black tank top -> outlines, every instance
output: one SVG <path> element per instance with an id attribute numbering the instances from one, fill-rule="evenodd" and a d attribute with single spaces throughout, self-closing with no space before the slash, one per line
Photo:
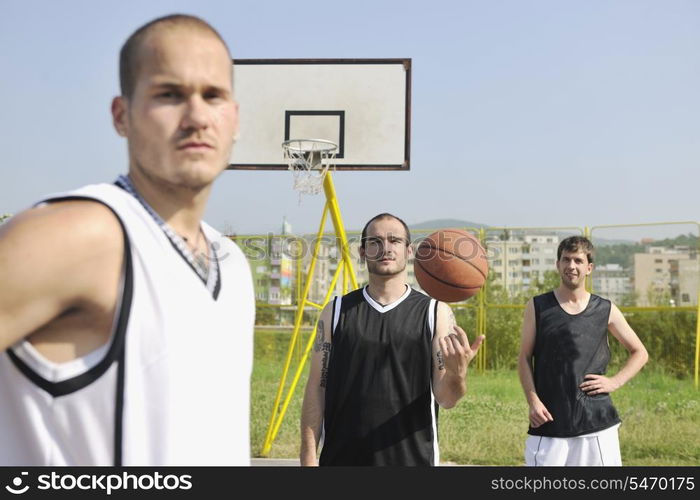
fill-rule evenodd
<path id="1" fill-rule="evenodd" d="M 610 357 L 607 334 L 611 305 L 610 301 L 592 294 L 585 310 L 575 315 L 567 313 L 559 304 L 553 292 L 534 297 L 536 332 L 534 352 L 534 378 L 537 395 L 553 417 L 553 421 L 528 431 L 532 435 L 555 437 L 572 437 L 606 429 L 621 421 L 608 393 L 589 396 L 579 388 L 586 374 L 605 374 Z"/>
<path id="2" fill-rule="evenodd" d="M 328 368 L 324 415 L 324 438 L 319 463 L 323 465 L 435 465 L 438 459 L 437 440 L 437 407 L 432 394 L 432 328 L 436 302 L 429 297 L 408 287 L 406 294 L 396 302 L 384 307 L 378 304 L 362 289 L 351 292 L 335 302 L 331 353 Z M 341 310 L 335 311 L 339 301 Z"/>

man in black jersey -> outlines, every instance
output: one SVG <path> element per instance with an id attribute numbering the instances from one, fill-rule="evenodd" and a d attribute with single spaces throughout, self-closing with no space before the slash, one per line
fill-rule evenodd
<path id="1" fill-rule="evenodd" d="M 519 360 L 519 376 L 529 407 L 529 426 L 525 455 L 527 465 L 621 465 L 617 428 L 621 422 L 609 394 L 618 389 L 638 373 L 648 359 L 647 351 L 618 308 L 609 301 L 585 291 L 585 279 L 593 270 L 593 245 L 585 237 L 573 236 L 563 240 L 559 245 L 556 266 L 561 278 L 560 286 L 551 292 L 535 297 L 528 302 L 524 313 Z M 611 378 L 605 375 L 610 356 L 607 330 L 629 351 L 629 357 L 623 368 Z"/>
<path id="2" fill-rule="evenodd" d="M 465 395 L 467 368 L 483 341 L 482 335 L 470 346 L 466 333 L 456 323 L 450 307 L 407 286 L 406 264 L 412 251 L 409 231 L 405 223 L 395 216 L 384 213 L 372 218 L 363 229 L 360 252 L 368 267 L 369 285 L 334 300 L 325 307 L 320 318 L 302 410 L 301 427 L 301 465 L 438 465 L 437 428 L 438 406 L 450 409 Z M 323 442 L 320 458 L 317 463 L 317 448 L 322 438 Z"/>

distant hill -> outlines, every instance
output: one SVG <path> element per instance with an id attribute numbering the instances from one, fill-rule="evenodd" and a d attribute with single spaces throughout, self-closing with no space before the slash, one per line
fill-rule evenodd
<path id="1" fill-rule="evenodd" d="M 645 252 L 646 246 L 639 242 L 627 239 L 607 238 L 600 238 L 594 237 L 594 243 L 597 249 L 598 262 L 602 264 L 607 263 L 617 263 L 625 267 L 631 266 L 633 253 Z M 488 229 L 494 227 L 482 223 L 458 219 L 434 219 L 416 223 L 408 223 L 410 231 L 423 231 L 449 228 Z M 669 238 L 655 241 L 654 245 L 660 246 L 687 245 L 698 248 L 698 237 L 691 234 L 679 236 L 675 238 Z M 572 232 L 561 231 L 541 228 L 539 229 L 530 229 L 524 230 L 529 234 L 556 234 L 560 240 L 572 234 Z M 362 228 L 350 231 L 359 232 Z"/>
<path id="2" fill-rule="evenodd" d="M 479 229 L 483 228 L 487 229 L 492 226 L 481 223 L 456 219 L 436 219 L 408 225 L 411 230 L 423 230 L 440 229 L 453 227 L 462 228 L 475 228 Z M 633 244 L 634 242 L 629 240 L 613 239 L 596 238 L 595 243 L 600 246 Z M 531 229 L 526 231 L 530 234 L 552 234 L 552 230 L 544 229 Z M 558 231 L 553 231 L 561 240 L 572 233 Z"/>

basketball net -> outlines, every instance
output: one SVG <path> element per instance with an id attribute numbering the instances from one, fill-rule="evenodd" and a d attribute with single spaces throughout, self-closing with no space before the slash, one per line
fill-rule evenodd
<path id="1" fill-rule="evenodd" d="M 299 193 L 299 203 L 303 194 L 318 194 L 322 191 L 324 178 L 329 169 L 334 165 L 334 161 L 337 151 L 337 145 L 330 141 L 319 139 L 293 139 L 282 142 L 284 157 L 288 165 L 288 169 L 293 173 L 294 179 L 293 189 Z"/>

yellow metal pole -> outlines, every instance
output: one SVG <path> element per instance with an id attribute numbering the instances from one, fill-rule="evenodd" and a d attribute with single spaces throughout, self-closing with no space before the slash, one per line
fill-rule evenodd
<path id="1" fill-rule="evenodd" d="M 697 391 L 700 381 L 700 282 L 698 285 L 698 301 L 696 321 L 696 341 L 694 375 L 694 384 Z M 695 222 L 698 228 L 698 234 L 700 237 L 700 223 Z M 698 254 L 700 256 L 700 243 L 699 241 Z"/>
<path id="2" fill-rule="evenodd" d="M 591 228 L 590 230 L 588 226 L 584 226 L 583 231 L 583 236 L 591 241 L 592 237 L 592 233 Z M 592 276 L 590 275 L 586 277 L 586 289 L 590 294 L 592 291 Z"/>
<path id="3" fill-rule="evenodd" d="M 700 282 L 698 285 L 698 304 L 696 320 L 696 346 L 695 355 L 694 378 L 694 383 L 696 390 L 698 389 L 700 380 Z M 696 223 L 698 227 L 698 233 L 700 237 L 700 223 Z M 700 241 L 699 243 L 698 254 L 700 256 Z"/>
<path id="4" fill-rule="evenodd" d="M 301 290 L 302 272 L 303 261 L 302 258 L 302 251 L 304 246 L 297 241 L 296 251 L 297 249 L 296 270 L 296 305 L 300 304 L 301 300 L 301 296 L 302 288 Z"/>
<path id="5" fill-rule="evenodd" d="M 485 307 L 485 287 L 482 287 L 478 294 L 477 326 L 477 335 L 486 334 L 485 329 L 486 320 L 485 315 L 486 314 Z M 484 373 L 486 369 L 487 342 L 485 338 L 479 353 L 479 357 L 477 366 L 482 373 Z M 485 232 L 482 226 L 479 230 L 479 239 L 483 247 L 483 243 L 485 240 Z"/>
<path id="6" fill-rule="evenodd" d="M 337 241 L 341 251 L 341 262 L 336 270 L 336 277 L 333 284 L 341 272 L 347 273 L 354 289 L 358 287 L 352 263 L 348 242 L 339 208 L 331 173 L 329 171 L 324 178 L 324 190 L 326 197 L 326 202 L 318 235 L 303 294 L 295 326 L 294 336 L 290 344 L 294 342 L 299 331 L 300 321 L 303 316 L 303 309 L 306 304 L 318 254 L 319 245 L 322 238 L 326 215 L 329 211 L 334 227 Z M 277 420 L 275 417 L 278 413 L 280 400 L 292 355 L 293 346 L 291 344 L 278 390 L 262 451 L 262 456 L 268 456 L 272 443 L 278 430 L 297 381 L 304 364 L 305 358 L 301 362 L 297 370 L 297 375 L 291 389 L 286 398 L 284 408 L 280 411 Z M 332 293 L 335 283 L 327 293 Z M 313 342 L 313 332 L 309 342 Z"/>
<path id="7" fill-rule="evenodd" d="M 300 328 L 306 301 L 313 277 L 314 270 L 325 225 L 326 218 L 329 207 L 327 202 L 324 207 L 313 253 L 306 279 L 303 296 L 301 301 L 298 305 L 294 330 L 290 341 L 285 363 L 273 406 L 268 428 L 261 453 L 262 456 L 267 456 L 271 448 L 272 440 L 271 441 L 272 430 L 282 394 L 287 375 L 293 354 L 295 344 Z"/>
<path id="8" fill-rule="evenodd" d="M 342 259 L 349 270 L 353 290 L 358 288 L 357 279 L 354 271 L 346 233 L 340 212 L 333 182 L 331 172 L 328 172 L 325 177 L 323 186 L 327 201 L 330 206 L 330 211 L 335 230 L 336 236 L 338 238 L 341 249 Z"/>
<path id="9" fill-rule="evenodd" d="M 318 321 L 317 321 L 302 356 L 301 361 L 298 366 L 282 406 L 271 433 L 270 442 L 274 441 L 278 433 L 287 410 L 301 375 L 316 335 L 318 326 Z M 345 266 L 341 263 L 335 273 L 328 291 L 324 300 L 324 307 L 329 301 L 336 283 L 340 274 L 341 268 Z"/>
<path id="10" fill-rule="evenodd" d="M 344 260 L 341 255 L 341 259 L 338 266 L 343 265 L 342 280 L 342 292 L 344 296 L 348 291 L 348 275 L 347 270 L 344 266 L 345 260 Z"/>
<path id="11" fill-rule="evenodd" d="M 302 250 L 303 247 L 298 239 L 295 241 L 296 259 L 296 298 L 295 303 L 298 308 L 301 303 L 302 299 L 301 294 L 301 274 L 302 258 L 301 260 Z M 301 349 L 301 336 L 298 336 L 297 353 L 299 353 Z M 299 356 L 297 356 L 297 362 L 299 362 Z M 302 324 L 303 322 L 303 312 L 302 314 Z"/>
<path id="12" fill-rule="evenodd" d="M 348 264 L 344 259 L 343 261 L 344 267 L 343 276 L 344 276 L 343 283 L 343 294 L 347 294 L 350 290 L 349 289 L 349 284 L 350 280 L 349 276 L 350 274 L 349 270 L 350 266 Z"/>
<path id="13" fill-rule="evenodd" d="M 698 307 L 696 321 L 696 345 L 695 356 L 694 379 L 694 384 L 696 389 L 698 389 L 700 377 L 699 369 L 700 363 L 700 286 L 699 284 L 698 297 Z"/>

